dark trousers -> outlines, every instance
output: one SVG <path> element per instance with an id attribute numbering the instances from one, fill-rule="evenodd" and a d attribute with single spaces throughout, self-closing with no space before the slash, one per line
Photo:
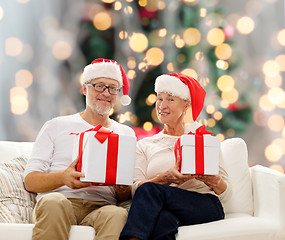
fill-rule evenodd
<path id="1" fill-rule="evenodd" d="M 211 194 L 203 194 L 189 191 L 174 187 L 149 182 L 140 186 L 136 191 L 129 213 L 127 222 L 120 236 L 121 240 L 131 237 L 135 237 L 144 240 L 152 239 L 153 240 L 171 240 L 175 239 L 175 235 L 178 231 L 178 227 L 181 226 L 197 224 L 220 220 L 224 218 L 224 213 L 223 208 L 218 198 Z"/>

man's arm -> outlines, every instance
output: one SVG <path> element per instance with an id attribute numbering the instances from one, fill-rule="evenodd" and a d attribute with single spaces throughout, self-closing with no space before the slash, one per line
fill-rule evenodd
<path id="1" fill-rule="evenodd" d="M 68 168 L 63 171 L 61 171 L 50 173 L 34 172 L 30 173 L 25 177 L 24 182 L 25 187 L 27 191 L 32 192 L 40 193 L 43 192 L 47 192 L 58 188 L 64 185 L 65 185 L 73 189 L 77 189 L 87 187 L 91 185 L 91 183 L 85 183 L 78 180 L 80 177 L 84 177 L 84 174 L 75 170 L 75 167 L 78 162 L 78 156 L 77 159 L 72 162 Z"/>

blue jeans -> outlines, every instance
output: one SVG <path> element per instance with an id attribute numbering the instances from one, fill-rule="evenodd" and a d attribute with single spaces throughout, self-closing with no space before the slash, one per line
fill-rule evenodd
<path id="1" fill-rule="evenodd" d="M 128 239 L 131 237 L 135 237 L 144 240 L 174 240 L 179 226 L 198 224 L 224 219 L 224 213 L 223 208 L 218 198 L 211 194 L 203 194 L 189 191 L 174 187 L 148 182 L 140 186 L 136 191 L 129 213 L 127 222 L 120 236 L 120 240 Z"/>

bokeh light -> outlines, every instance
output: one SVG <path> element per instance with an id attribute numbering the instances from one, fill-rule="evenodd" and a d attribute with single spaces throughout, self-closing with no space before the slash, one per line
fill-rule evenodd
<path id="1" fill-rule="evenodd" d="M 152 94 L 149 95 L 146 100 L 146 104 L 149 106 L 153 105 L 156 101 L 156 95 L 152 93 Z"/>
<path id="2" fill-rule="evenodd" d="M 219 133 L 220 134 L 215 135 L 220 138 L 220 141 L 224 141 L 225 140 L 225 136 L 223 134 Z"/>
<path id="3" fill-rule="evenodd" d="M 223 43 L 225 39 L 225 35 L 222 29 L 218 28 L 214 28 L 210 30 L 207 35 L 207 39 L 209 43 L 210 44 L 214 46 L 217 46 Z"/>
<path id="4" fill-rule="evenodd" d="M 285 55 L 278 55 L 275 59 L 275 60 L 279 65 L 280 71 L 281 71 L 285 72 Z"/>
<path id="5" fill-rule="evenodd" d="M 96 14 L 93 19 L 93 23 L 96 29 L 97 28 L 99 30 L 104 31 L 111 27 L 112 23 L 112 19 L 109 13 L 103 11 Z"/>
<path id="6" fill-rule="evenodd" d="M 229 75 L 223 75 L 217 80 L 217 84 L 218 88 L 222 91 L 229 91 L 233 89 L 234 85 L 234 79 Z"/>
<path id="7" fill-rule="evenodd" d="M 281 115 L 275 114 L 271 116 L 270 116 L 268 120 L 268 127 L 271 131 L 278 132 L 283 130 L 284 126 L 284 119 Z"/>
<path id="8" fill-rule="evenodd" d="M 278 162 L 282 156 L 283 150 L 282 152 L 282 148 L 281 150 L 280 147 L 274 144 L 272 144 L 268 145 L 265 149 L 265 157 L 266 157 L 268 161 L 273 162 Z"/>
<path id="9" fill-rule="evenodd" d="M 229 104 L 235 103 L 238 100 L 239 96 L 239 92 L 234 88 L 230 89 L 232 90 L 227 91 L 223 91 L 221 95 L 222 99 L 227 100 Z"/>
<path id="10" fill-rule="evenodd" d="M 121 10 L 122 7 L 122 3 L 118 1 L 117 0 L 114 4 L 114 10 L 117 11 Z"/>
<path id="11" fill-rule="evenodd" d="M 273 164 L 268 167 L 274 170 L 278 171 L 282 173 L 284 173 L 284 168 L 279 164 Z"/>
<path id="12" fill-rule="evenodd" d="M 215 108 L 213 104 L 212 106 L 211 104 L 206 107 L 206 112 L 209 114 L 213 114 L 215 112 Z"/>
<path id="13" fill-rule="evenodd" d="M 285 153 L 285 139 L 283 138 L 276 138 L 278 139 L 273 139 L 275 140 L 271 143 L 275 145 L 276 145 L 282 149 L 284 155 Z"/>
<path id="14" fill-rule="evenodd" d="M 281 88 L 275 87 L 276 88 L 271 88 L 268 92 L 268 99 L 274 104 L 279 104 L 283 102 L 285 98 L 285 94 L 283 90 Z"/>
<path id="15" fill-rule="evenodd" d="M 112 3 L 116 0 L 101 0 L 102 2 L 111 4 Z"/>
<path id="16" fill-rule="evenodd" d="M 163 29 L 160 29 L 158 34 L 160 38 L 161 37 L 165 37 L 167 34 L 167 29 L 165 28 L 161 28 Z"/>
<path id="17" fill-rule="evenodd" d="M 269 88 L 280 87 L 282 83 L 282 78 L 280 74 L 274 76 L 273 77 L 267 76 L 265 76 L 265 83 Z"/>
<path id="18" fill-rule="evenodd" d="M 128 68 L 133 69 L 136 67 L 136 59 L 133 57 L 129 57 L 128 60 L 127 64 Z"/>
<path id="19" fill-rule="evenodd" d="M 259 100 L 259 104 L 260 108 L 266 111 L 272 111 L 275 107 L 275 105 L 269 100 L 268 95 L 262 95 Z"/>
<path id="20" fill-rule="evenodd" d="M 11 111 L 13 114 L 20 115 L 24 114 L 28 109 L 29 108 L 28 95 L 27 91 L 24 88 L 20 87 L 14 87 L 10 89 L 10 97 Z"/>
<path id="21" fill-rule="evenodd" d="M 16 86 L 20 87 L 27 88 L 31 85 L 33 81 L 33 77 L 32 73 L 29 70 L 23 69 L 18 71 L 15 74 L 15 78 Z"/>
<path id="22" fill-rule="evenodd" d="M 218 60 L 216 63 L 217 68 L 224 70 L 227 70 L 229 67 L 229 63 L 226 61 L 222 60 Z"/>
<path id="23" fill-rule="evenodd" d="M 130 48 L 135 52 L 142 52 L 146 50 L 148 46 L 148 39 L 144 34 L 140 33 L 132 33 L 134 34 L 130 37 L 129 42 Z"/>
<path id="24" fill-rule="evenodd" d="M 9 37 L 11 38 L 7 38 L 5 42 L 5 51 L 8 56 L 15 56 L 19 55 L 22 52 L 23 48 L 23 44 L 21 40 L 17 38 L 13 37 Z"/>
<path id="25" fill-rule="evenodd" d="M 270 60 L 268 61 L 266 61 L 263 65 L 263 69 L 262 67 L 263 72 L 266 76 L 273 77 L 278 75 L 280 70 L 279 64 L 276 61 Z"/>
<path id="26" fill-rule="evenodd" d="M 181 48 L 185 46 L 185 42 L 178 34 L 175 38 L 175 45 L 177 48 Z"/>
<path id="27" fill-rule="evenodd" d="M 204 18 L 205 17 L 207 16 L 207 9 L 205 8 L 201 8 L 200 11 L 200 17 Z"/>
<path id="28" fill-rule="evenodd" d="M 160 48 L 154 47 L 152 48 L 150 48 L 146 53 L 146 59 L 149 64 L 154 66 L 158 66 L 159 65 L 163 62 L 164 58 L 164 53 Z"/>
<path id="29" fill-rule="evenodd" d="M 130 79 L 134 79 L 136 76 L 136 71 L 132 70 L 129 70 L 127 74 L 128 78 Z"/>
<path id="30" fill-rule="evenodd" d="M 278 107 L 284 109 L 285 109 L 285 98 L 283 101 L 277 104 Z"/>
<path id="31" fill-rule="evenodd" d="M 123 39 L 127 39 L 128 38 L 128 34 L 127 31 L 120 31 L 119 34 L 119 38 L 123 40 Z"/>
<path id="32" fill-rule="evenodd" d="M 143 129 L 146 131 L 151 131 L 153 127 L 153 124 L 150 122 L 145 122 L 143 125 Z"/>
<path id="33" fill-rule="evenodd" d="M 277 39 L 280 44 L 280 45 L 285 46 L 285 29 L 283 29 L 278 33 L 277 38 Z"/>
<path id="34" fill-rule="evenodd" d="M 133 12 L 133 8 L 130 6 L 128 6 L 123 9 L 123 10 L 126 15 L 131 15 Z"/>
<path id="35" fill-rule="evenodd" d="M 190 46 L 192 46 L 196 45 L 200 42 L 201 38 L 201 34 L 199 30 L 195 28 L 189 28 L 185 30 L 183 34 L 183 38 L 186 44 Z"/>
<path id="36" fill-rule="evenodd" d="M 216 121 L 212 118 L 209 118 L 207 121 L 207 126 L 211 128 L 212 128 L 216 125 Z"/>
<path id="37" fill-rule="evenodd" d="M 68 59 L 71 55 L 72 53 L 72 49 L 71 45 L 67 42 L 62 40 L 59 40 L 54 44 L 52 48 L 52 52 L 55 58 L 60 60 L 64 60 Z"/>
<path id="38" fill-rule="evenodd" d="M 217 121 L 222 119 L 223 118 L 223 114 L 219 111 L 215 112 L 213 115 L 214 119 L 218 120 Z"/>
<path id="39" fill-rule="evenodd" d="M 226 43 L 222 43 L 224 44 L 218 45 L 215 49 L 215 54 L 217 57 L 218 58 L 222 60 L 228 60 L 232 55 L 232 49 L 230 45 Z"/>
<path id="40" fill-rule="evenodd" d="M 251 33 L 254 29 L 255 28 L 255 24 L 252 18 L 245 16 L 243 17 L 241 17 L 237 22 L 237 23 L 236 27 L 238 31 L 242 34 L 247 35 Z"/>
<path id="41" fill-rule="evenodd" d="M 171 62 L 167 64 L 167 70 L 171 72 L 175 71 L 174 70 L 174 66 L 172 62 Z"/>
<path id="42" fill-rule="evenodd" d="M 198 75 L 196 71 L 195 70 L 190 68 L 187 68 L 182 71 L 180 72 L 183 74 L 187 75 L 196 79 L 198 79 Z"/>

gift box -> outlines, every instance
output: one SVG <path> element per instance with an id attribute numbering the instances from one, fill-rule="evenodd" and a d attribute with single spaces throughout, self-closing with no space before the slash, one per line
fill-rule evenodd
<path id="1" fill-rule="evenodd" d="M 192 174 L 211 175 L 215 175 L 219 174 L 219 164 L 220 142 L 220 138 L 216 136 L 211 136 L 212 133 L 205 130 L 205 126 L 203 125 L 197 129 L 195 133 L 190 132 L 186 135 L 183 135 L 177 140 L 175 150 L 176 162 L 177 160 L 177 156 L 179 153 L 180 159 L 179 171 L 183 174 Z"/>
<path id="2" fill-rule="evenodd" d="M 119 185 L 133 185 L 134 168 L 136 145 L 136 136 L 131 136 L 119 135 L 100 125 L 96 127 L 76 135 L 73 152 L 73 160 L 79 155 L 79 161 L 77 167 L 77 171 L 84 173 L 85 177 L 79 179 L 84 182 L 91 182 L 95 185 L 102 185 L 109 186 L 118 184 Z"/>

